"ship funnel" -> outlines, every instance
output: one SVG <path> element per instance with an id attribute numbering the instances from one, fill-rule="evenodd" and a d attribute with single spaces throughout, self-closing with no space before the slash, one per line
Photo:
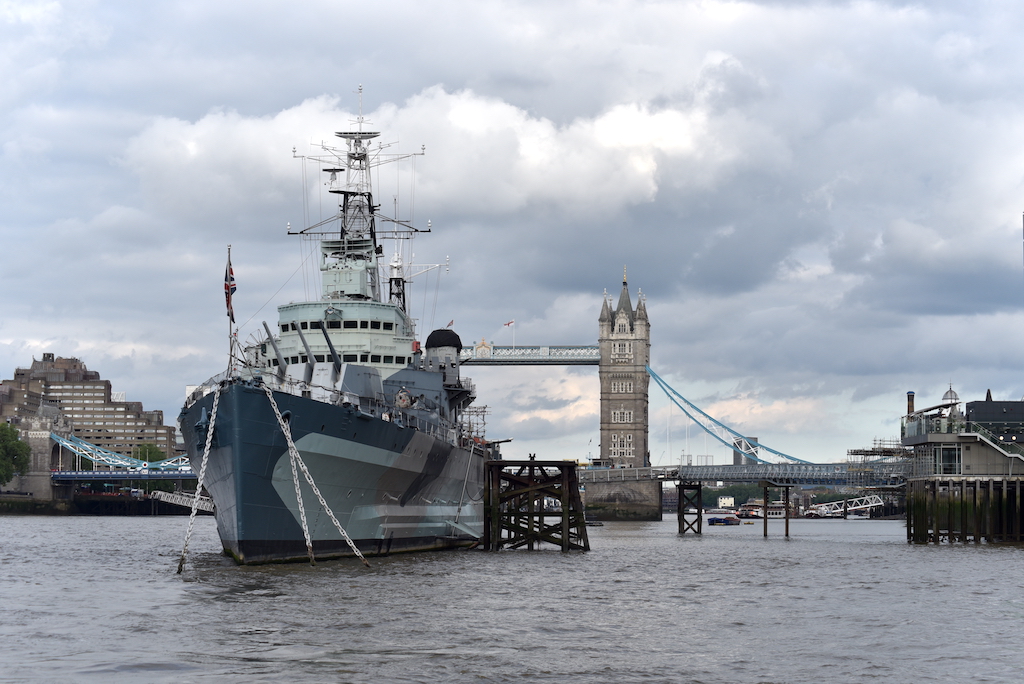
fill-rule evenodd
<path id="1" fill-rule="evenodd" d="M 914 398 L 915 394 L 912 390 L 907 393 L 907 414 L 909 415 L 914 412 Z"/>

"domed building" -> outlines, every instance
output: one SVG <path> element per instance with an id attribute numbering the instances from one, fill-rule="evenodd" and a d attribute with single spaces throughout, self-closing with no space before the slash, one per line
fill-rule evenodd
<path id="1" fill-rule="evenodd" d="M 913 450 L 912 467 L 907 483 L 908 539 L 914 541 L 961 541 L 986 539 L 990 541 L 1024 541 L 1024 499 L 1021 492 L 1024 481 L 1024 401 L 994 400 L 989 390 L 985 400 L 963 403 L 951 384 L 939 403 L 922 409 L 915 409 L 915 392 L 908 392 L 907 413 L 902 420 L 901 443 Z"/>

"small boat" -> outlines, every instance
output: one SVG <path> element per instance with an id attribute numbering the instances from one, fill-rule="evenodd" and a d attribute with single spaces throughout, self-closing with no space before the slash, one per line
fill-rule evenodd
<path id="1" fill-rule="evenodd" d="M 733 516 L 729 516 L 725 517 L 712 517 L 708 519 L 708 524 L 715 526 L 727 526 L 740 525 L 742 521 L 738 518 Z"/>

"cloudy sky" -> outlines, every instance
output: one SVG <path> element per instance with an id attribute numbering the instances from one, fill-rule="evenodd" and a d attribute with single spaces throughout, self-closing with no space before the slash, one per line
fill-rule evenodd
<path id="1" fill-rule="evenodd" d="M 807 461 L 830 461 L 898 432 L 907 390 L 916 390 L 919 406 L 935 404 L 951 383 L 964 400 L 1024 396 L 1024 272 L 1021 219 L 1024 208 L 1024 7 L 1014 2 L 417 2 L 123 2 L 0 0 L 0 377 L 46 352 L 79 357 L 132 398 L 175 419 L 187 384 L 199 383 L 226 366 L 223 266 L 230 243 L 238 285 L 236 309 L 244 338 L 307 290 L 300 245 L 285 230 L 304 222 L 301 164 L 291 155 L 348 127 L 364 85 L 363 112 L 398 150 L 419 151 L 408 216 L 434 230 L 416 243 L 416 262 L 452 264 L 413 288 L 421 336 L 453 319 L 462 340 L 510 343 L 513 318 L 517 344 L 595 344 L 602 292 L 618 293 L 625 265 L 634 299 L 643 290 L 652 322 L 652 366 L 681 393 L 745 434 Z M 514 438 L 505 455 L 578 458 L 597 450 L 597 369 L 474 369 L 492 438 Z M 682 450 L 726 460 L 652 388 L 651 453 L 655 463 L 677 462 Z"/>

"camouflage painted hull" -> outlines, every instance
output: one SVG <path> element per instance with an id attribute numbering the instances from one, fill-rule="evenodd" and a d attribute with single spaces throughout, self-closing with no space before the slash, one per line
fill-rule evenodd
<path id="1" fill-rule="evenodd" d="M 426 432 L 364 414 L 356 409 L 277 392 L 273 394 L 283 415 L 287 413 L 294 442 L 329 507 L 363 554 L 370 555 L 471 546 L 483 535 L 483 455 L 453 445 Z M 225 551 L 241 564 L 299 561 L 308 559 L 286 442 L 264 390 L 241 381 L 222 389 L 204 484 L 215 504 L 217 526 Z M 354 555 L 304 480 L 301 496 L 317 559 Z M 182 411 L 180 422 L 193 468 L 198 473 L 206 439 L 202 413 L 212 414 L 212 392 Z"/>

